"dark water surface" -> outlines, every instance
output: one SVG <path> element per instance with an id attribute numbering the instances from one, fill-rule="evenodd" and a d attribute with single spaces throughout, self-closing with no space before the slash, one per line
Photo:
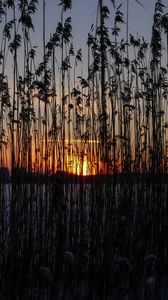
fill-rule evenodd
<path id="1" fill-rule="evenodd" d="M 60 300 L 69 299 L 110 299 L 114 300 L 143 299 L 168 299 L 168 186 L 166 181 L 159 180 L 154 182 L 146 180 L 134 180 L 133 176 L 127 180 L 109 182 L 91 181 L 86 183 L 82 181 L 77 183 L 60 181 L 40 184 L 1 184 L 0 205 L 1 220 L 0 285 L 0 299 L 56 299 Z"/>

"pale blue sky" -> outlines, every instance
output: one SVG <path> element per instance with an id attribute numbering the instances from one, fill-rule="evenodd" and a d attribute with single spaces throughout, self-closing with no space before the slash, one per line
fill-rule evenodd
<path id="1" fill-rule="evenodd" d="M 71 13 L 73 25 L 73 35 L 75 40 L 79 45 L 84 44 L 87 38 L 87 34 L 91 26 L 91 24 L 95 22 L 96 18 L 97 6 L 98 0 L 72 0 L 72 9 Z M 129 0 L 129 9 L 130 7 L 129 16 L 129 29 L 132 34 L 136 34 L 137 32 L 141 34 L 146 38 L 149 39 L 150 37 L 154 7 L 156 0 L 141 0 L 141 2 L 144 6 L 144 8 L 139 5 L 135 0 Z M 54 31 L 56 25 L 59 20 L 60 14 L 60 10 L 58 6 L 59 0 L 46 0 L 47 18 L 47 31 L 49 32 Z M 117 6 L 122 3 L 122 10 L 125 15 L 126 20 L 126 0 L 116 0 L 116 4 Z M 112 4 L 110 0 L 104 0 L 104 5 L 107 5 L 112 13 L 113 9 Z M 113 15 L 111 15 L 111 22 L 113 25 Z M 162 2 L 166 4 L 166 0 Z"/>
<path id="2" fill-rule="evenodd" d="M 83 56 L 86 51 L 86 47 L 87 35 L 90 30 L 91 24 L 96 22 L 97 6 L 98 0 L 72 0 L 72 10 L 67 12 L 67 16 L 71 15 L 72 19 L 74 46 L 77 51 L 81 47 L 83 50 Z M 147 41 L 150 41 L 152 25 L 154 9 L 155 4 L 157 0 L 141 0 L 141 2 L 144 6 L 144 8 L 139 5 L 135 0 L 129 0 L 129 33 L 143 35 Z M 54 32 L 57 24 L 60 20 L 60 13 L 59 0 L 46 0 L 46 41 L 48 41 L 50 34 Z M 42 45 L 42 37 L 41 33 L 42 25 L 42 10 L 39 10 L 34 18 L 35 26 L 35 34 L 32 35 L 32 40 L 33 44 Z M 114 10 L 112 4 L 110 0 L 104 0 L 104 5 L 106 5 L 110 8 L 111 16 L 109 22 L 111 28 L 114 22 L 113 14 Z M 121 9 L 124 14 L 124 18 L 126 22 L 126 0 L 116 0 L 116 6 L 122 3 L 122 7 Z M 123 25 L 123 31 L 122 35 L 125 35 L 126 30 Z M 166 0 L 162 2 L 166 5 Z"/>
<path id="3" fill-rule="evenodd" d="M 88 32 L 89 32 L 92 24 L 96 22 L 97 8 L 98 0 L 72 0 L 72 10 L 70 11 L 68 10 L 65 17 L 70 15 L 72 18 L 73 35 L 73 39 L 74 47 L 76 51 L 82 47 L 84 67 L 87 56 L 87 47 L 86 45 Z M 129 0 L 129 33 L 136 35 L 136 34 L 143 35 L 146 40 L 150 42 L 154 8 L 156 0 L 141 0 L 141 2 L 145 7 L 141 7 L 135 0 Z M 60 15 L 61 9 L 58 5 L 61 0 L 46 0 L 46 42 L 49 40 L 50 34 L 54 33 L 58 22 L 60 21 Z M 32 32 L 31 35 L 32 46 L 38 46 L 37 51 L 36 61 L 37 65 L 42 59 L 42 7 L 41 9 L 42 0 L 39 1 L 38 9 L 36 13 L 33 17 L 33 21 L 35 28 L 35 32 Z M 104 0 L 104 5 L 108 6 L 111 13 L 109 21 L 109 28 L 112 28 L 114 23 L 114 10 L 112 4 L 110 0 Z M 127 0 L 116 0 L 116 7 L 122 3 L 122 7 L 121 9 L 124 14 L 124 19 L 126 22 L 126 6 Z M 124 24 L 121 39 L 126 33 L 126 27 Z M 9 57 L 7 68 L 11 65 L 10 59 Z M 163 0 L 163 3 L 166 4 L 167 0 Z M 168 11 L 168 8 L 164 10 Z"/>
<path id="4" fill-rule="evenodd" d="M 87 34 L 90 29 L 91 25 L 95 22 L 96 18 L 97 4 L 99 0 L 72 0 L 72 9 L 70 13 L 72 17 L 73 27 L 73 34 L 75 41 L 79 46 L 86 43 L 85 42 L 87 38 Z M 156 0 L 141 0 L 141 2 L 144 6 L 144 8 L 139 5 L 135 0 L 129 0 L 129 5 L 130 9 L 129 14 L 129 26 L 130 32 L 135 34 L 138 32 L 143 35 L 148 39 L 150 37 L 154 7 Z M 46 0 L 46 21 L 47 19 L 46 31 L 49 33 L 54 31 L 57 23 L 60 19 L 60 7 L 58 7 L 59 0 Z M 40 33 L 42 24 L 41 16 L 42 12 L 39 10 L 34 20 L 35 24 L 36 33 Z M 116 0 L 116 4 L 117 6 L 122 3 L 122 10 L 126 15 L 126 0 Z M 107 5 L 112 13 L 113 12 L 113 8 L 110 0 L 104 0 L 104 5 Z M 113 25 L 113 15 L 111 15 L 111 21 Z M 69 14 L 69 10 L 67 14 Z"/>

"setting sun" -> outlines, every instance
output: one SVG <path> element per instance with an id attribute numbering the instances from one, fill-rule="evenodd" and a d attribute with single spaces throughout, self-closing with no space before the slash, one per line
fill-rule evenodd
<path id="1" fill-rule="evenodd" d="M 84 176 L 91 175 L 89 171 L 88 165 L 88 161 L 86 159 L 82 161 L 83 160 L 81 160 L 77 157 L 75 158 L 72 159 L 74 160 L 70 160 L 69 166 L 67 170 L 68 172 L 69 173 L 75 175 L 82 175 Z"/>
<path id="2" fill-rule="evenodd" d="M 87 172 L 87 162 L 85 160 L 83 163 L 83 176 L 89 175 Z"/>

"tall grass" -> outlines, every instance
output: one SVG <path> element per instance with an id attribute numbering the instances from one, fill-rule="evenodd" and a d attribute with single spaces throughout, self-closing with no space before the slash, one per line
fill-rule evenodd
<path id="1" fill-rule="evenodd" d="M 156 2 L 152 32 L 151 43 L 146 42 L 143 37 L 130 35 L 127 28 L 126 38 L 122 38 L 122 29 L 124 22 L 124 16 L 121 10 L 123 5 L 115 8 L 114 25 L 112 32 L 108 26 L 108 20 L 111 14 L 108 8 L 101 0 L 98 6 L 99 11 L 96 26 L 88 35 L 88 73 L 86 78 L 80 75 L 78 66 L 82 59 L 81 49 L 75 53 L 72 41 L 72 27 L 69 12 L 71 8 L 71 1 L 66 4 L 61 1 L 61 18 L 54 33 L 50 35 L 50 39 L 46 43 L 45 24 L 45 1 L 43 5 L 43 58 L 38 67 L 36 61 L 36 49 L 31 43 L 32 28 L 34 30 L 33 18 L 38 6 L 37 0 L 15 4 L 12 1 L 6 4 L 2 2 L 1 25 L 3 33 L 1 47 L 1 150 L 1 165 L 11 167 L 24 167 L 27 171 L 46 172 L 54 172 L 59 171 L 83 173 L 83 163 L 87 163 L 87 174 L 97 173 L 132 172 L 167 172 L 167 83 L 166 52 L 162 46 L 167 37 L 167 15 L 164 11 L 164 7 L 160 0 Z M 13 58 L 13 84 L 9 88 L 6 64 L 10 56 L 10 51 Z M 9 19 L 13 13 L 13 19 Z M 12 94 L 8 93 L 10 88 Z"/>
<path id="2" fill-rule="evenodd" d="M 87 69 L 81 72 L 83 56 L 82 49 L 76 50 L 73 42 L 71 17 L 72 1 L 64 0 L 59 2 L 60 16 L 56 28 L 47 41 L 46 28 L 47 17 L 46 10 L 48 3 L 42 0 L 42 58 L 40 64 L 36 46 L 32 45 L 32 38 L 34 27 L 33 20 L 39 8 L 38 0 L 6 1 L 0 0 L 0 16 L 2 31 L 0 55 L 0 166 L 9 168 L 11 172 L 11 181 L 5 184 L 5 169 L 0 168 L 0 211 L 1 233 L 0 275 L 1 285 L 0 298 L 7 299 L 92 299 L 167 299 L 167 292 L 167 196 L 167 161 L 168 157 L 167 132 L 168 125 L 167 108 L 167 14 L 161 0 L 156 0 L 153 22 L 151 41 L 145 41 L 144 37 L 128 34 L 129 9 L 126 18 L 126 33 L 123 38 L 123 29 L 125 22 L 122 5 L 116 6 L 112 0 L 114 16 L 112 30 L 108 25 L 112 15 L 104 0 L 98 1 L 96 24 L 89 30 L 87 42 Z M 8 75 L 8 64 L 12 61 L 12 73 Z M 68 176 L 69 173 L 83 176 Z M 82 175 L 98 175 L 86 177 Z"/>

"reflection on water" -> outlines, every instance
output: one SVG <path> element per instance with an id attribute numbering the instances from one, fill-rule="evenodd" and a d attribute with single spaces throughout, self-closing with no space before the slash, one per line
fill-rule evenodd
<path id="1" fill-rule="evenodd" d="M 167 282 L 168 259 L 167 255 L 168 243 L 167 237 L 168 211 L 167 197 L 168 193 L 168 186 L 164 183 L 138 182 L 127 180 L 111 184 L 91 182 L 86 184 L 82 183 L 68 183 L 64 184 L 60 182 L 44 184 L 12 184 L 1 185 L 0 201 L 1 205 L 1 232 L 2 242 L 0 262 L 1 266 L 1 299 L 14 299 L 17 294 L 19 299 L 135 299 L 168 299 Z"/>

